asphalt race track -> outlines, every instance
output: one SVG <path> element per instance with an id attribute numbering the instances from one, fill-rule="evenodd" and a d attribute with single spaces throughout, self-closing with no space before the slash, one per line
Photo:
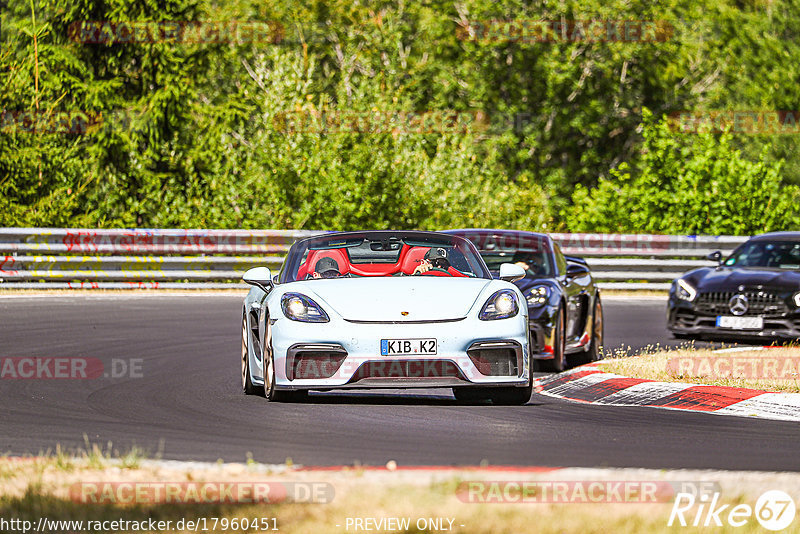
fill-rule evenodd
<path id="1" fill-rule="evenodd" d="M 78 357 L 102 359 L 104 371 L 127 375 L 121 378 L 71 379 L 0 379 L 0 454 L 39 454 L 60 444 L 67 449 L 85 448 L 85 440 L 124 451 L 134 444 L 164 459 L 244 461 L 250 452 L 256 461 L 282 464 L 287 458 L 304 465 L 381 464 L 394 459 L 401 465 L 475 465 L 592 466 L 800 471 L 800 426 L 792 423 L 644 408 L 604 407 L 557 400 L 535 394 L 528 405 L 516 407 L 458 406 L 446 390 L 314 394 L 305 404 L 269 404 L 264 398 L 242 396 L 239 383 L 240 296 L 215 296 L 85 295 L 78 296 L 0 297 L 0 358 L 41 357 Z M 606 300 L 606 346 L 676 345 L 664 328 L 664 299 Z"/>

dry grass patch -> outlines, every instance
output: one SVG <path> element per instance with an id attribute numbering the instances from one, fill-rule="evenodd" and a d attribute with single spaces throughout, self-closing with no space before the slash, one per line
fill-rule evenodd
<path id="1" fill-rule="evenodd" d="M 417 521 L 432 518 L 448 518 L 453 520 L 451 533 L 467 533 L 580 532 L 584 533 L 699 532 L 703 529 L 666 526 L 673 503 L 573 503 L 551 504 L 529 503 L 471 503 L 461 499 L 457 490 L 467 481 L 604 481 L 699 481 L 715 483 L 723 503 L 754 505 L 759 495 L 769 489 L 792 490 L 800 485 L 799 475 L 787 473 L 743 473 L 622 469 L 567 469 L 548 472 L 468 471 L 367 471 L 356 468 L 345 471 L 303 471 L 251 463 L 245 464 L 195 465 L 143 460 L 137 469 L 122 468 L 120 460 L 106 460 L 104 467 L 97 467 L 87 457 L 71 459 L 71 470 L 62 469 L 55 458 L 28 460 L 0 459 L 0 470 L 13 473 L 9 478 L 0 480 L 0 517 L 21 519 L 36 522 L 41 517 L 65 520 L 97 521 L 122 519 L 136 522 L 149 518 L 160 520 L 205 520 L 209 528 L 212 518 L 276 518 L 279 531 L 292 533 L 355 532 L 352 526 L 348 529 L 348 518 L 408 518 L 409 527 L 401 530 L 372 530 L 379 532 L 436 532 L 431 528 L 418 528 Z M 334 499 L 326 504 L 245 504 L 141 502 L 134 504 L 86 504 L 70 498 L 70 487 L 80 481 L 138 482 L 189 481 L 261 481 L 290 483 L 321 482 L 331 484 L 335 490 Z M 757 521 L 751 520 L 746 527 L 714 529 L 720 532 L 759 532 Z M 208 529 L 212 532 L 244 532 L 240 529 Z"/>
<path id="2" fill-rule="evenodd" d="M 606 355 L 603 365 L 605 371 L 630 377 L 668 382 L 678 382 L 755 389 L 773 392 L 800 393 L 800 347 L 780 347 L 761 350 L 750 350 L 728 349 L 724 352 L 687 346 L 676 350 L 653 348 L 631 357 L 624 352 Z"/>

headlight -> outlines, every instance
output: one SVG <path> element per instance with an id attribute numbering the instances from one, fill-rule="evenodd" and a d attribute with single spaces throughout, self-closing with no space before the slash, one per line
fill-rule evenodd
<path id="1" fill-rule="evenodd" d="M 676 289 L 675 293 L 678 299 L 689 301 L 693 301 L 697 294 L 696 289 L 683 279 L 678 279 L 676 282 Z"/>
<path id="2" fill-rule="evenodd" d="M 800 308 L 800 292 L 794 293 L 793 300 L 796 307 Z"/>
<path id="3" fill-rule="evenodd" d="M 519 307 L 517 295 L 514 291 L 505 289 L 495 292 L 487 301 L 484 305 L 479 315 L 479 320 L 491 320 L 502 319 L 516 316 L 519 311 Z"/>
<path id="4" fill-rule="evenodd" d="M 284 315 L 289 319 L 302 322 L 329 322 L 329 317 L 315 301 L 304 295 L 297 293 L 287 293 L 282 296 L 281 305 Z"/>
<path id="5" fill-rule="evenodd" d="M 545 286 L 535 286 L 527 292 L 526 297 L 528 303 L 532 306 L 538 307 L 546 304 L 548 300 L 550 295 L 550 291 L 549 287 Z"/>

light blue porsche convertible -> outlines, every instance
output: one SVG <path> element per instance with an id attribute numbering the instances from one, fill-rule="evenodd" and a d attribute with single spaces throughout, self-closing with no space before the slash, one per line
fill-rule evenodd
<path id="1" fill-rule="evenodd" d="M 242 279 L 253 286 L 244 300 L 242 320 L 241 375 L 244 393 L 265 395 L 270 401 L 291 401 L 305 399 L 309 390 L 330 390 L 348 388 L 451 388 L 459 401 L 517 404 L 528 402 L 532 390 L 527 304 L 521 292 L 512 282 L 525 276 L 522 267 L 509 263 L 499 266 L 499 277 L 495 280 L 473 244 L 460 236 L 431 232 L 404 231 L 368 231 L 325 234 L 301 240 L 292 245 L 279 273 L 274 276 L 266 266 L 248 270 Z"/>

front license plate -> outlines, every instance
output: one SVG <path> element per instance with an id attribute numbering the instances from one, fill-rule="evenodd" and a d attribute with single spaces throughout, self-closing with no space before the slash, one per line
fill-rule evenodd
<path id="1" fill-rule="evenodd" d="M 387 356 L 394 355 L 433 355 L 437 354 L 437 340 L 434 338 L 428 338 L 424 339 L 381 339 L 381 355 Z"/>
<path id="2" fill-rule="evenodd" d="M 745 330 L 763 330 L 763 317 L 747 317 L 725 316 L 718 316 L 716 322 L 717 327 L 722 328 Z"/>

